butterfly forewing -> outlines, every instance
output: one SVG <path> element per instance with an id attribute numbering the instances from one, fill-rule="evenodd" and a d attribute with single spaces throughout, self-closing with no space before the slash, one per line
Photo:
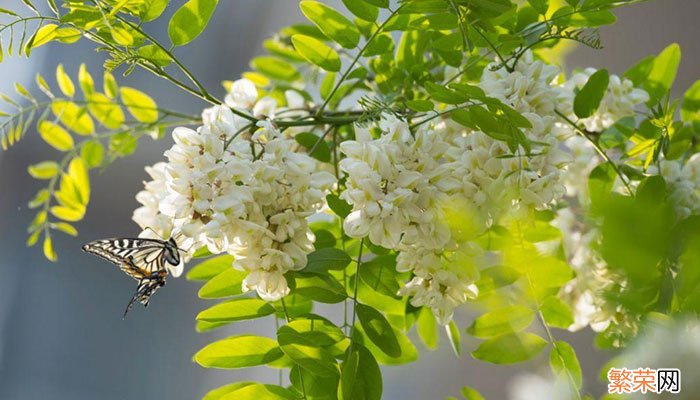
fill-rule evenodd
<path id="1" fill-rule="evenodd" d="M 124 315 L 129 311 L 134 302 L 138 301 L 146 305 L 157 289 L 165 284 L 165 279 L 168 273 L 165 264 L 173 261 L 180 262 L 179 256 L 176 245 L 173 240 L 166 241 L 154 239 L 134 238 L 116 238 L 93 241 L 83 246 L 84 251 L 98 256 L 120 267 L 126 274 L 139 281 L 137 291 L 128 306 Z"/>

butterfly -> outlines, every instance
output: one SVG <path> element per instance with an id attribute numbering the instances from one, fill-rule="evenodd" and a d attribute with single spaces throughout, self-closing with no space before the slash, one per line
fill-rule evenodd
<path id="1" fill-rule="evenodd" d="M 96 255 L 120 267 L 123 272 L 138 281 L 137 291 L 128 304 L 124 314 L 124 319 L 136 301 L 147 307 L 150 299 L 156 291 L 166 283 L 166 278 L 169 273 L 177 277 L 183 272 L 183 261 L 180 255 L 178 246 L 174 238 L 167 240 L 140 238 L 113 238 L 93 241 L 82 246 L 83 251 Z"/>

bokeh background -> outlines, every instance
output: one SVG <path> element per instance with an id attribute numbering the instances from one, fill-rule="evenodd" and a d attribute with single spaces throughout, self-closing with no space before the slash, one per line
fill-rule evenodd
<path id="1" fill-rule="evenodd" d="M 136 285 L 117 269 L 80 251 L 81 243 L 102 237 L 137 235 L 138 229 L 130 217 L 137 204 L 134 197 L 146 176 L 143 166 L 159 161 L 171 142 L 169 135 L 159 142 L 144 139 L 134 157 L 118 161 L 93 179 L 93 195 L 86 219 L 79 224 L 80 238 L 57 237 L 58 263 L 50 264 L 37 249 L 25 249 L 25 229 L 34 215 L 25 205 L 41 185 L 27 176 L 26 165 L 57 156 L 32 133 L 8 153 L 0 153 L 0 400 L 69 400 L 198 399 L 210 389 L 238 380 L 277 381 L 277 371 L 262 368 L 242 371 L 206 371 L 192 362 L 191 357 L 201 347 L 216 338 L 252 331 L 273 334 L 273 321 L 258 321 L 200 335 L 194 331 L 194 316 L 208 304 L 196 298 L 198 284 L 174 278 L 158 294 L 147 311 L 137 307 L 124 322 L 120 316 Z M 684 55 L 674 93 L 678 96 L 700 76 L 700 23 L 700 0 L 656 0 L 617 11 L 618 23 L 601 31 L 604 50 L 577 49 L 567 57 L 567 67 L 604 67 L 619 75 L 647 54 L 657 53 L 672 41 L 680 43 Z M 301 21 L 296 0 L 223 0 L 205 34 L 177 53 L 210 90 L 222 95 L 221 80 L 237 78 L 252 57 L 261 52 L 260 42 L 284 25 Z M 407 366 L 384 369 L 385 399 L 420 400 L 441 399 L 459 393 L 460 386 L 471 385 L 481 390 L 488 400 L 508 399 L 509 382 L 524 372 L 547 371 L 543 359 L 516 367 L 491 366 L 471 359 L 467 354 L 457 359 L 444 339 L 436 352 L 422 352 L 418 362 Z M 76 46 L 50 45 L 36 51 L 30 60 L 9 57 L 0 66 L 0 92 L 10 92 L 14 80 L 30 86 L 35 72 L 51 78 L 58 62 L 74 75 L 83 61 L 97 77 L 104 57 L 86 43 Z M 150 75 L 138 72 L 119 82 L 149 92 L 164 107 L 196 113 L 205 105 Z M 600 367 L 611 356 L 592 348 L 593 333 L 586 331 L 573 335 L 559 330 L 555 334 L 576 346 L 585 375 L 585 386 L 598 395 L 606 388 L 597 378 Z M 147 27 L 158 37 L 165 39 L 167 16 Z M 21 0 L 1 0 L 2 7 L 21 9 Z M 468 340 L 462 344 L 468 353 L 476 344 Z"/>

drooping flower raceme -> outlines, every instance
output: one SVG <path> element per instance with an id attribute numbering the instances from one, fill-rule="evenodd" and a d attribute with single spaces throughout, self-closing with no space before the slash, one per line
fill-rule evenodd
<path id="1" fill-rule="evenodd" d="M 214 254 L 226 252 L 234 256 L 234 267 L 250 272 L 243 282 L 243 291 L 256 290 L 260 297 L 269 301 L 277 300 L 289 292 L 283 273 L 306 266 L 306 255 L 313 250 L 313 236 L 306 219 L 320 208 L 327 192 L 335 182 L 335 176 L 319 170 L 315 160 L 305 154 L 293 152 L 295 142 L 288 139 L 269 121 L 261 120 L 253 134 L 240 134 L 250 121 L 233 114 L 228 107 L 218 106 L 205 111 L 203 115 L 204 125 L 197 129 L 177 128 L 173 133 L 175 144 L 165 154 L 168 161 L 148 169 L 153 179 L 137 197 L 143 206 L 134 212 L 134 220 L 145 229 L 154 229 L 160 236 L 178 235 L 180 245 L 195 249 L 205 246 Z M 255 87 L 248 81 L 242 80 L 234 83 L 229 101 L 255 109 L 259 103 L 253 103 Z M 267 112 L 275 108 L 267 106 Z"/>

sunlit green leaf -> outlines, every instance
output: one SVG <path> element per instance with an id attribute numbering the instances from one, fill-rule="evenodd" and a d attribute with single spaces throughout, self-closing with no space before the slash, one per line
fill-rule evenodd
<path id="1" fill-rule="evenodd" d="M 47 236 L 46 236 L 43 243 L 43 252 L 45 257 L 49 260 L 53 262 L 57 261 L 57 256 L 53 247 L 52 241 L 51 237 Z"/>
<path id="2" fill-rule="evenodd" d="M 71 136 L 67 131 L 55 123 L 48 121 L 41 121 L 38 126 L 38 130 L 42 139 L 59 151 L 67 151 L 73 148 L 74 144 L 73 138 Z"/>
<path id="3" fill-rule="evenodd" d="M 380 400 L 382 395 L 382 376 L 378 365 L 372 354 L 365 348 L 361 346 L 355 346 L 341 367 L 342 371 L 338 393 L 338 400 Z"/>
<path id="4" fill-rule="evenodd" d="M 227 338 L 208 345 L 201 350 L 194 356 L 194 360 L 203 367 L 232 369 L 237 368 L 245 368 L 254 366 L 267 364 L 280 358 L 283 354 L 275 340 L 265 337 L 246 335 L 240 335 Z"/>
<path id="5" fill-rule="evenodd" d="M 365 333 L 370 340 L 385 353 L 391 357 L 399 357 L 401 354 L 401 349 L 392 327 L 383 315 L 373 308 L 358 303 L 355 310 Z"/>
<path id="6" fill-rule="evenodd" d="M 72 80 L 66 73 L 62 64 L 59 64 L 56 71 L 56 76 L 57 82 L 63 94 L 69 97 L 73 97 L 75 93 L 75 87 Z"/>
<path id="7" fill-rule="evenodd" d="M 424 307 L 420 309 L 417 320 L 417 332 L 424 345 L 429 349 L 433 350 L 437 347 L 439 338 L 437 324 L 434 316 L 431 310 Z"/>
<path id="8" fill-rule="evenodd" d="M 28 171 L 31 176 L 36 179 L 50 179 L 57 175 L 60 171 L 60 167 L 56 162 L 50 161 L 45 161 L 40 163 L 32 165 L 28 167 Z"/>
<path id="9" fill-rule="evenodd" d="M 218 4 L 218 0 L 189 0 L 179 9 L 175 13 L 169 23 L 168 30 L 168 34 L 174 46 L 182 46 L 189 43 L 202 33 L 206 27 Z"/>
<path id="10" fill-rule="evenodd" d="M 254 298 L 241 298 L 220 303 L 205 310 L 199 313 L 196 318 L 198 321 L 213 322 L 232 322 L 260 318 L 274 313 L 275 311 L 271 305 L 262 300 Z"/>
<path id="11" fill-rule="evenodd" d="M 534 334 L 527 332 L 520 332 L 516 333 L 510 333 L 489 339 L 481 343 L 477 349 L 472 352 L 472 356 L 477 359 L 487 362 L 497 364 L 509 364 L 522 362 L 530 359 L 540 353 L 547 343 L 543 338 Z"/>
<path id="12" fill-rule="evenodd" d="M 357 46 L 360 38 L 360 33 L 353 23 L 336 10 L 324 4 L 317 1 L 304 0 L 300 2 L 300 6 L 302 13 L 322 31 L 327 36 L 342 46 L 349 49 Z"/>
<path id="13" fill-rule="evenodd" d="M 280 386 L 265 384 L 254 383 L 249 385 L 246 385 L 231 392 L 222 397 L 221 400 L 289 400 L 293 400 L 299 398 L 296 394 L 289 390 Z"/>
<path id="14" fill-rule="evenodd" d="M 321 346 L 314 340 L 315 334 L 308 335 L 303 332 L 299 332 L 287 326 L 281 326 L 277 333 L 277 338 L 283 352 L 301 367 L 319 376 L 324 377 L 338 375 L 338 371 L 335 359 L 329 350 Z"/>
<path id="15" fill-rule="evenodd" d="M 291 38 L 295 48 L 305 59 L 327 71 L 333 72 L 337 72 L 340 70 L 341 64 L 338 54 L 331 48 L 322 42 L 309 36 L 301 35 L 295 35 Z"/>
<path id="16" fill-rule="evenodd" d="M 93 134 L 95 129 L 94 123 L 87 110 L 86 107 L 81 107 L 70 101 L 54 101 L 51 107 L 53 114 L 69 129 L 75 133 L 85 136 Z"/>
<path id="17" fill-rule="evenodd" d="M 554 374 L 557 375 L 564 374 L 572 379 L 577 389 L 580 389 L 582 384 L 582 370 L 573 347 L 566 342 L 562 341 L 556 341 L 550 352 L 550 366 Z"/>
<path id="18" fill-rule="evenodd" d="M 540 307 L 542 314 L 547 325 L 558 328 L 567 329 L 574 323 L 574 318 L 570 307 L 556 296 L 550 296 L 544 300 Z"/>
<path id="19" fill-rule="evenodd" d="M 206 283 L 199 291 L 199 297 L 205 299 L 213 299 L 234 296 L 242 293 L 242 282 L 246 275 L 246 273 L 230 267 L 230 268 L 217 275 Z"/>
<path id="20" fill-rule="evenodd" d="M 121 87 L 120 90 L 121 98 L 123 103 L 128 109 L 130 113 L 137 121 L 145 123 L 152 123 L 158 121 L 158 112 L 156 102 L 148 95 L 136 89 L 128 87 Z"/>
<path id="21" fill-rule="evenodd" d="M 115 130 L 123 125 L 125 118 L 124 112 L 119 105 L 113 103 L 107 96 L 100 93 L 93 93 L 89 98 L 88 109 L 93 116 L 104 126 L 107 128 Z"/>
<path id="22" fill-rule="evenodd" d="M 311 253 L 307 256 L 307 265 L 302 272 L 320 273 L 332 270 L 342 270 L 350 263 L 351 259 L 344 251 L 334 248 L 322 248 L 324 249 L 319 249 Z"/>
<path id="23" fill-rule="evenodd" d="M 467 330 L 468 333 L 479 338 L 488 338 L 510 332 L 518 332 L 528 327 L 532 322 L 534 318 L 534 311 L 527 307 L 519 305 L 512 305 L 506 307 L 493 310 L 486 313 L 475 319 L 472 324 Z"/>
<path id="24" fill-rule="evenodd" d="M 229 269 L 232 268 L 233 257 L 229 255 L 223 255 L 217 257 L 211 258 L 198 264 L 194 267 L 190 268 L 186 276 L 187 280 L 200 281 L 207 281 Z"/>

